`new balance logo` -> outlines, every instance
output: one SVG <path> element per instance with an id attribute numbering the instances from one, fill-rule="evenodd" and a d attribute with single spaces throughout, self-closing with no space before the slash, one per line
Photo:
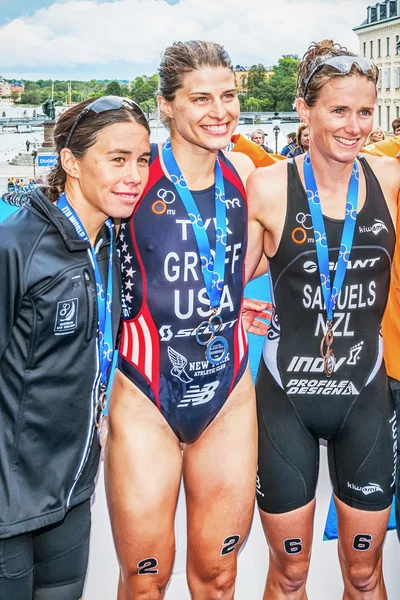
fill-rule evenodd
<path id="1" fill-rule="evenodd" d="M 219 385 L 221 381 L 216 381 L 206 384 L 202 388 L 198 385 L 190 385 L 185 395 L 177 407 L 179 408 L 187 407 L 190 403 L 194 406 L 207 403 L 213 399 L 215 392 Z"/>

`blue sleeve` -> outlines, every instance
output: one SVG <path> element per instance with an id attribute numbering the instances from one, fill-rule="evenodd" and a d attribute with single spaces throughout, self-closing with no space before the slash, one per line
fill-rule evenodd
<path id="1" fill-rule="evenodd" d="M 287 145 L 282 149 L 281 154 L 283 156 L 287 156 L 290 150 L 289 146 Z"/>

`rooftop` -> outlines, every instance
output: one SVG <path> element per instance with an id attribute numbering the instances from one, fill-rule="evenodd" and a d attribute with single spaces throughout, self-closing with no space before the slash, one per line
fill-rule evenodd
<path id="1" fill-rule="evenodd" d="M 374 5 L 367 7 L 367 17 L 363 23 L 359 26 L 352 29 L 355 31 L 384 22 L 389 22 L 400 18 L 400 0 L 386 0 L 383 2 L 379 2 Z"/>

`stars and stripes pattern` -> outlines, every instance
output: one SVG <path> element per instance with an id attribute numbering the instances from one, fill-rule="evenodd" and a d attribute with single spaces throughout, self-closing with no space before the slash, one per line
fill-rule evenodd
<path id="1" fill-rule="evenodd" d="M 158 406 L 160 409 L 159 392 L 159 364 L 160 360 L 159 335 L 146 303 L 144 302 L 139 313 L 132 319 L 124 318 L 122 322 L 122 335 L 119 348 L 119 353 L 121 357 L 137 369 L 147 381 L 152 389 Z M 118 246 L 120 255 L 123 285 L 122 291 L 124 316 L 131 314 L 131 304 L 134 297 L 134 275 L 136 271 L 131 264 L 134 256 L 135 248 L 130 246 L 125 239 L 127 223 L 122 223 Z"/>

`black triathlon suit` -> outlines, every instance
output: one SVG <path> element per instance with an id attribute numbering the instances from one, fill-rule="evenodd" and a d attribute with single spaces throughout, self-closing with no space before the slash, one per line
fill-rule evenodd
<path id="1" fill-rule="evenodd" d="M 295 164 L 292 160 L 288 162 L 288 192 L 287 213 L 281 241 L 275 256 L 269 260 L 273 291 L 274 315 L 265 343 L 256 385 L 259 428 L 259 467 L 257 483 L 257 498 L 260 508 L 269 513 L 285 513 L 305 505 L 314 499 L 318 475 L 320 438 L 328 440 L 328 456 L 331 479 L 336 496 L 347 505 L 358 509 L 374 511 L 382 510 L 390 505 L 394 491 L 396 436 L 395 412 L 382 355 L 381 322 L 388 295 L 391 264 L 395 243 L 394 227 L 380 186 L 366 160 L 361 157 L 360 162 L 366 178 L 366 202 L 357 217 L 352 250 L 342 289 L 334 314 L 334 337 L 333 348 L 337 362 L 334 374 L 329 378 L 324 375 L 319 346 L 325 330 L 326 312 L 320 283 L 313 229 L 306 195 Z M 324 217 L 329 252 L 331 281 L 334 277 L 344 221 Z"/>

